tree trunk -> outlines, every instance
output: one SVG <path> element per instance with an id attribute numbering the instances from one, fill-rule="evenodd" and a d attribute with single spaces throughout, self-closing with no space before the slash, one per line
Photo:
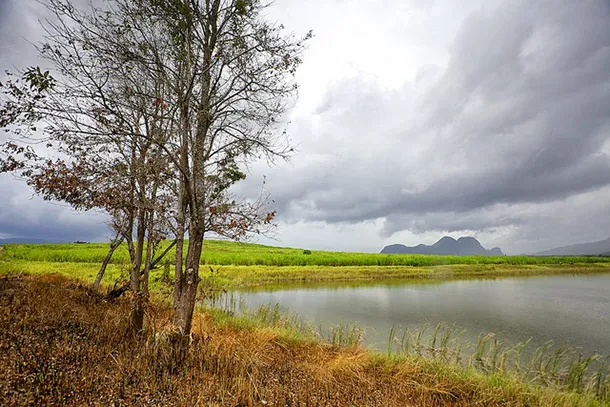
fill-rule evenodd
<path id="1" fill-rule="evenodd" d="M 205 169 L 206 163 L 205 155 L 206 149 L 206 142 L 211 124 L 211 98 L 210 94 L 211 84 L 212 57 L 215 46 L 217 15 L 220 5 L 220 1 L 215 1 L 208 5 L 210 32 L 206 33 L 206 40 L 203 65 L 206 69 L 201 73 L 201 87 L 200 102 L 196 109 L 196 129 L 191 149 L 186 125 L 181 129 L 182 135 L 181 170 L 188 168 L 188 156 L 192 154 L 192 172 L 183 174 L 181 182 L 181 191 L 184 195 L 185 201 L 189 203 L 181 209 L 189 209 L 189 239 L 186 260 L 185 269 L 181 274 L 180 279 L 176 278 L 174 298 L 175 302 L 174 324 L 178 329 L 178 337 L 176 353 L 178 364 L 182 363 L 188 349 L 199 280 L 199 265 L 205 231 L 206 211 Z M 187 98 L 182 113 L 183 119 L 188 120 L 189 116 Z"/>
<path id="2" fill-rule="evenodd" d="M 189 114 L 188 105 L 182 101 L 181 112 L 181 140 L 180 159 L 178 171 L 179 181 L 178 208 L 176 219 L 177 227 L 175 237 L 176 246 L 175 261 L 174 288 L 174 308 L 175 314 L 179 303 L 184 279 L 183 271 L 184 263 L 184 241 L 186 225 L 186 215 L 188 199 L 189 198 L 188 191 L 189 186 L 187 174 L 189 170 L 188 149 L 187 151 L 188 141 L 188 118 Z"/>
<path id="3" fill-rule="evenodd" d="M 173 298 L 174 308 L 175 312 L 179 302 L 182 287 L 183 280 L 184 250 L 184 237 L 185 231 L 183 214 L 181 219 L 180 213 L 177 220 L 178 225 L 176 233 L 176 237 L 175 241 L 176 243 L 175 262 L 174 285 L 174 293 Z M 179 213 L 183 210 L 179 209 Z"/>
<path id="4" fill-rule="evenodd" d="M 187 256 L 181 289 L 178 294 L 178 300 L 175 304 L 174 324 L 178 329 L 177 348 L 177 356 L 179 362 L 183 360 L 186 354 L 188 348 L 194 310 L 196 302 L 197 290 L 200 279 L 199 276 L 199 260 L 202 252 L 203 236 L 203 231 L 195 231 L 195 233 L 193 233 L 189 236 L 188 251 Z"/>
<path id="5" fill-rule="evenodd" d="M 149 278 L 154 252 L 154 245 L 155 245 L 153 233 L 154 227 L 153 223 L 154 219 L 154 212 L 151 212 L 148 217 L 148 225 L 146 255 L 145 257 L 144 268 L 142 272 L 142 287 L 141 291 L 145 301 L 147 301 L 149 296 Z"/>
<path id="6" fill-rule="evenodd" d="M 143 298 L 141 293 L 137 293 L 132 300 L 132 306 L 130 316 L 130 322 L 129 331 L 133 336 L 137 336 L 141 334 L 143 330 L 144 314 L 144 309 Z"/>
<path id="7" fill-rule="evenodd" d="M 137 232 L 135 255 L 133 260 L 132 269 L 130 277 L 130 287 L 132 294 L 132 308 L 130 322 L 130 330 L 133 335 L 138 335 L 143 331 L 144 308 L 144 303 L 141 288 L 141 270 L 146 230 L 146 211 L 141 208 L 138 213 Z"/>
<path id="8" fill-rule="evenodd" d="M 111 241 L 110 248 L 105 258 L 102 263 L 101 267 L 98 273 L 95 281 L 93 286 L 93 290 L 98 293 L 101 281 L 105 273 L 107 267 L 115 251 L 120 245 L 122 243 L 123 239 L 120 232 L 117 233 L 113 240 Z"/>

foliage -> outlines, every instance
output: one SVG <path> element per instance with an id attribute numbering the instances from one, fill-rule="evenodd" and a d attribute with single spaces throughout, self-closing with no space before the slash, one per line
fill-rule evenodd
<path id="1" fill-rule="evenodd" d="M 134 295 L 133 331 L 140 331 L 144 317 L 141 304 L 147 301 L 149 276 L 158 242 L 171 231 L 175 238 L 174 290 L 175 318 L 183 343 L 187 344 L 197 291 L 202 243 L 207 232 L 238 240 L 271 229 L 276 212 L 267 210 L 267 196 L 244 198 L 233 196 L 231 186 L 245 178 L 244 166 L 250 161 L 288 158 L 291 151 L 281 123 L 296 94 L 295 71 L 300 64 L 305 41 L 311 37 L 311 32 L 302 38 L 286 33 L 283 26 L 267 21 L 264 11 L 268 5 L 258 0 L 173 1 L 145 0 L 112 0 L 103 5 L 91 2 L 86 9 L 76 7 L 68 0 L 40 0 L 53 17 L 43 23 L 44 41 L 37 47 L 41 58 L 53 67 L 53 76 L 37 67 L 23 71 L 20 78 L 0 85 L 0 128 L 14 132 L 14 141 L 0 146 L 0 172 L 17 172 L 45 199 L 65 201 L 77 209 L 103 208 L 111 217 L 117 240 L 126 240 L 132 268 L 129 287 Z M 45 140 L 47 151 L 28 147 Z M 99 275 L 103 275 L 107 262 L 103 263 Z"/>

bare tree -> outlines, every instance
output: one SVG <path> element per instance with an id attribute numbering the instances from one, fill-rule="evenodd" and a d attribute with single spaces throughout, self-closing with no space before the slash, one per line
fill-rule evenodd
<path id="1" fill-rule="evenodd" d="M 271 161 L 288 157 L 291 150 L 281 121 L 297 91 L 294 74 L 300 62 L 305 42 L 312 34 L 299 38 L 284 33 L 284 27 L 264 20 L 266 5 L 259 0 L 113 0 L 82 14 L 66 0 L 42 0 L 55 14 L 57 22 L 47 24 L 47 41 L 39 49 L 58 70 L 57 81 L 47 85 L 45 73 L 34 71 L 34 80 L 25 78 L 42 97 L 13 95 L 13 102 L 0 117 L 12 122 L 19 116 L 21 129 L 31 128 L 43 118 L 48 122 L 45 131 L 51 146 L 77 163 L 79 157 L 95 157 L 95 169 L 111 168 L 117 182 L 126 192 L 124 210 L 128 230 L 135 230 L 136 242 L 125 236 L 133 261 L 131 282 L 134 293 L 148 294 L 147 277 L 153 262 L 154 225 L 160 221 L 170 228 L 175 237 L 174 321 L 179 333 L 177 342 L 183 351 L 188 343 L 199 281 L 199 264 L 206 232 L 235 239 L 262 232 L 271 225 L 276 212 L 267 210 L 265 195 L 253 201 L 233 196 L 231 186 L 245 178 L 244 165 L 253 160 L 266 159 Z M 13 154 L 30 152 L 19 145 L 6 147 L 5 168 L 23 171 L 22 161 L 12 159 Z M 54 186 L 50 185 L 49 193 L 54 196 Z M 142 310 L 136 303 L 134 313 Z"/>
<path id="2" fill-rule="evenodd" d="M 43 198 L 66 201 L 77 209 L 101 208 L 111 215 L 113 227 L 118 233 L 116 240 L 125 239 L 132 263 L 130 282 L 134 300 L 131 328 L 136 333 L 142 331 L 145 303 L 148 296 L 148 274 L 156 246 L 166 233 L 165 211 L 172 193 L 167 168 L 167 155 L 160 147 L 168 136 L 163 115 L 164 105 L 157 101 L 162 91 L 154 77 L 138 69 L 146 69 L 145 65 L 129 66 L 130 56 L 121 49 L 122 29 L 116 15 L 96 9 L 91 13 L 82 13 L 65 1 L 50 0 L 43 2 L 56 17 L 44 25 L 46 31 L 45 42 L 38 47 L 40 54 L 55 70 L 53 76 L 36 68 L 27 69 L 17 80 L 11 78 L 2 86 L 3 102 L 0 109 L 0 125 L 12 133 L 13 141 L 5 144 L 1 170 L 19 173 Z M 107 262 L 115 249 L 114 243 L 110 249 Z M 105 261 L 99 274 L 103 274 Z"/>
<path id="3" fill-rule="evenodd" d="M 293 75 L 301 60 L 304 39 L 283 35 L 283 27 L 266 22 L 262 15 L 265 5 L 257 0 L 187 0 L 174 2 L 143 1 L 147 14 L 155 23 L 155 30 L 165 35 L 170 48 L 156 62 L 172 91 L 172 104 L 177 107 L 177 130 L 179 189 L 176 218 L 177 228 L 177 244 L 174 299 L 175 319 L 183 343 L 188 341 L 199 280 L 199 261 L 206 231 L 234 236 L 267 224 L 273 219 L 274 213 L 265 213 L 259 205 L 227 199 L 230 187 L 245 177 L 238 164 L 263 157 L 269 159 L 286 158 L 290 150 L 280 137 L 284 134 L 278 125 L 296 91 Z M 187 231 L 189 238 L 185 254 L 183 244 Z"/>

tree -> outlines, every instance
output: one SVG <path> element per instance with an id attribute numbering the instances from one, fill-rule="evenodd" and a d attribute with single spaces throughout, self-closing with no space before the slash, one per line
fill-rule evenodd
<path id="1" fill-rule="evenodd" d="M 166 57 L 157 59 L 156 65 L 170 87 L 179 125 L 176 129 L 179 161 L 179 190 L 177 210 L 177 244 L 174 298 L 175 322 L 185 343 L 189 335 L 199 280 L 199 261 L 206 232 L 213 231 L 220 234 L 238 235 L 270 222 L 274 213 L 262 213 L 259 207 L 227 200 L 229 187 L 245 177 L 237 164 L 264 157 L 271 159 L 286 157 L 290 150 L 276 138 L 277 124 L 287 109 L 287 101 L 294 97 L 296 89 L 293 76 L 300 62 L 305 38 L 301 39 L 283 35 L 283 27 L 267 23 L 261 14 L 266 6 L 257 0 L 212 0 L 208 1 L 184 0 L 174 2 L 140 1 L 155 30 L 165 36 L 169 48 L 154 54 Z M 185 254 L 182 245 L 187 223 L 189 239 Z"/>
<path id="2" fill-rule="evenodd" d="M 145 236 L 153 240 L 155 223 L 162 220 L 175 236 L 174 322 L 178 330 L 177 342 L 182 353 L 188 343 L 199 281 L 199 262 L 205 236 L 210 233 L 235 238 L 261 232 L 271 225 L 276 212 L 267 210 L 265 195 L 256 200 L 244 200 L 232 195 L 231 186 L 245 178 L 244 166 L 254 159 L 284 159 L 291 153 L 281 121 L 297 91 L 294 77 L 307 39 L 284 34 L 284 27 L 266 22 L 263 13 L 267 5 L 258 0 L 116 0 L 82 14 L 66 0 L 43 0 L 60 22 L 49 25 L 47 40 L 40 49 L 58 70 L 57 85 L 32 88 L 48 95 L 38 99 L 33 96 L 22 102 L 13 94 L 13 104 L 0 117 L 7 117 L 23 129 L 46 120 L 45 134 L 57 150 L 69 157 L 70 166 L 78 163 L 81 156 L 91 160 L 93 150 L 95 177 L 99 168 L 108 168 L 115 183 L 128 192 L 124 203 L 115 208 L 125 215 L 128 230 L 136 230 L 136 245 L 127 240 L 133 254 L 132 291 L 145 293 L 152 257 L 148 252 L 142 257 Z M 23 170 L 23 160 L 14 160 L 9 153 L 4 163 L 8 169 Z M 56 185 L 37 189 L 65 201 L 65 194 L 56 195 Z M 39 172 L 26 170 L 21 174 L 33 179 Z M 34 84 L 46 83 L 36 71 Z M 18 150 L 4 149 L 11 154 Z"/>
<path id="3" fill-rule="evenodd" d="M 153 78 L 124 64 L 127 60 L 118 47 L 122 28 L 113 19 L 99 20 L 96 13 L 85 14 L 72 7 L 69 2 L 49 0 L 46 4 L 56 17 L 54 21 L 47 23 L 45 41 L 38 49 L 43 59 L 54 67 L 54 76 L 37 68 L 29 68 L 16 81 L 11 74 L 8 81 L 2 85 L 3 102 L 0 111 L 0 126 L 11 132 L 15 140 L 5 144 L 1 170 L 15 172 L 25 178 L 35 191 L 46 199 L 61 200 L 80 210 L 103 209 L 111 216 L 113 229 L 127 242 L 132 264 L 130 285 L 134 300 L 131 327 L 135 334 L 142 330 L 145 304 L 148 294 L 148 276 L 156 245 L 166 233 L 165 213 L 171 192 L 164 155 L 158 147 L 166 136 L 161 123 L 163 106 L 156 102 L 160 92 Z M 30 146 L 42 144 L 47 148 L 34 149 Z M 114 243 L 110 248 L 108 260 L 115 248 Z"/>

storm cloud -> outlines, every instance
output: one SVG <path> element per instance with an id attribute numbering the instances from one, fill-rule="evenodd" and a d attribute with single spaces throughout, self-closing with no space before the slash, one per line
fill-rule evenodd
<path id="1" fill-rule="evenodd" d="M 432 243 L 444 234 L 478 236 L 486 246 L 501 246 L 507 253 L 532 252 L 554 246 L 606 238 L 610 225 L 610 3 L 605 0 L 527 0 L 422 2 L 418 1 L 279 1 L 268 14 L 299 34 L 313 28 L 315 34 L 297 76 L 301 95 L 288 120 L 288 131 L 298 151 L 290 161 L 270 168 L 264 163 L 253 163 L 249 179 L 235 190 L 246 197 L 258 194 L 263 175 L 279 215 L 280 227 L 275 244 L 327 249 L 378 251 L 385 243 Z M 23 235 L 61 230 L 66 208 L 52 208 L 38 200 L 19 202 L 4 199 L 0 217 L 0 235 Z M 16 37 L 37 35 L 36 11 L 22 2 L 0 1 L 0 18 L 9 21 L 1 30 L 0 55 L 3 66 L 23 66 L 36 58 Z M 76 216 L 64 227 L 71 235 L 104 236 L 102 216 Z M 27 190 L 2 175 L 0 185 L 3 193 Z M 15 220 L 47 211 L 54 215 L 29 222 Z"/>
<path id="2" fill-rule="evenodd" d="M 607 202 L 610 179 L 610 72 L 610 5 L 602 1 L 506 1 L 496 6 L 473 12 L 465 19 L 449 47 L 450 58 L 443 72 L 420 72 L 416 80 L 389 91 L 366 77 L 354 77 L 340 82 L 326 91 L 313 115 L 298 118 L 294 131 L 303 137 L 304 157 L 297 157 L 291 171 L 278 171 L 270 177 L 270 187 L 286 219 L 319 221 L 348 224 L 383 218 L 382 236 L 390 236 L 401 231 L 477 232 L 508 227 L 524 228 L 533 221 L 529 214 L 582 194 Z M 610 214 L 610 206 L 603 204 L 597 215 Z M 575 216 L 562 212 L 559 217 Z"/>
<path id="3" fill-rule="evenodd" d="M 91 241 L 102 241 L 110 238 L 105 215 L 97 212 L 76 212 L 69 206 L 65 204 L 45 202 L 41 198 L 34 196 L 29 188 L 15 180 L 11 182 L 0 182 L 0 196 L 2 196 L 2 207 L 0 211 L 0 239 L 15 238 L 23 238 L 54 242 Z"/>

